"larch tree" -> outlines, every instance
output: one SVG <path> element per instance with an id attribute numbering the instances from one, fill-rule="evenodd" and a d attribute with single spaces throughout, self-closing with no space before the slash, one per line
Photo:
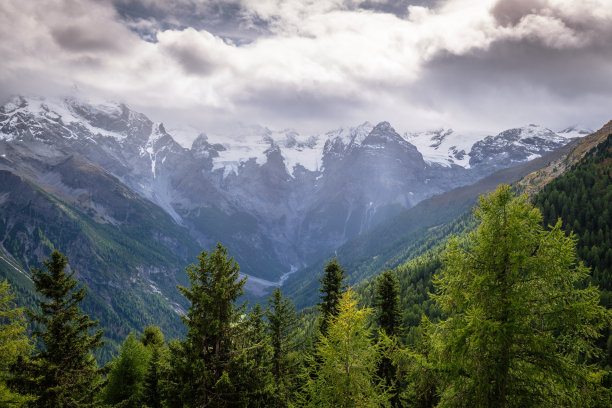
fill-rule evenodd
<path id="1" fill-rule="evenodd" d="M 49 259 L 43 261 L 44 270 L 32 268 L 32 277 L 36 290 L 44 297 L 40 302 L 40 312 L 28 311 L 29 316 L 35 324 L 33 334 L 43 345 L 32 357 L 32 364 L 26 366 L 32 379 L 30 386 L 34 397 L 33 406 L 42 408 L 71 407 L 88 407 L 96 405 L 96 398 L 102 385 L 101 373 L 92 353 L 103 345 L 101 338 L 103 333 L 101 329 L 90 335 L 90 331 L 98 325 L 98 321 L 92 321 L 80 310 L 79 305 L 87 295 L 84 286 L 77 289 L 78 281 L 73 278 L 74 272 L 66 273 L 67 259 L 61 252 L 53 251 Z"/>
<path id="2" fill-rule="evenodd" d="M 9 384 L 13 377 L 11 371 L 11 367 L 16 363 L 19 358 L 27 358 L 31 351 L 32 345 L 26 333 L 27 325 L 23 308 L 17 308 L 13 302 L 14 296 L 7 281 L 0 281 L 0 406 L 10 408 L 24 407 L 29 398 L 9 388 Z"/>
<path id="3" fill-rule="evenodd" d="M 431 355 L 441 379 L 440 406 L 486 407 L 563 406 L 590 406 L 606 395 L 596 393 L 598 375 L 587 362 L 599 353 L 593 342 L 610 320 L 609 313 L 599 305 L 598 288 L 584 284 L 590 272 L 577 261 L 575 253 L 575 237 L 564 235 L 559 222 L 549 230 L 542 228 L 540 212 L 527 202 L 526 196 L 515 197 L 508 186 L 502 185 L 493 193 L 480 198 L 475 214 L 480 223 L 477 229 L 464 240 L 452 239 L 445 252 L 443 269 L 435 279 L 438 294 L 432 295 L 446 317 L 438 323 L 425 324 L 432 350 Z"/>
<path id="4" fill-rule="evenodd" d="M 307 398 L 305 405 L 315 407 L 383 407 L 389 405 L 389 396 L 385 386 L 377 379 L 376 372 L 381 356 L 380 349 L 372 341 L 373 334 L 369 320 L 373 310 L 366 308 L 358 309 L 356 300 L 351 290 L 347 289 L 339 300 L 337 316 L 332 317 L 326 335 L 319 334 L 319 340 L 316 350 L 317 357 L 322 361 L 318 364 L 313 364 L 311 368 L 317 372 L 310 377 L 305 386 Z"/>

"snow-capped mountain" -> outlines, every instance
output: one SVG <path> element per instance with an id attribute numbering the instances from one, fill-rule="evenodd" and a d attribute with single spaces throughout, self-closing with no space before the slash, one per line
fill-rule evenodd
<path id="1" fill-rule="evenodd" d="M 180 225 L 185 227 L 200 246 L 207 248 L 220 241 L 228 245 L 246 273 L 273 280 L 292 268 L 309 262 L 371 227 L 428 197 L 474 182 L 500 168 L 507 167 L 538 157 L 589 131 L 573 126 L 558 133 L 536 125 L 506 130 L 496 135 L 463 134 L 449 129 L 400 135 L 387 121 L 374 125 L 367 122 L 353 128 L 339 129 L 317 135 L 302 136 L 293 130 L 274 131 L 263 127 L 237 126 L 226 134 L 199 133 L 189 148 L 182 147 L 165 127 L 121 104 L 92 104 L 72 99 L 56 100 L 17 97 L 0 107 L 0 169 L 19 175 L 64 200 L 84 206 L 100 221 L 121 224 L 110 204 L 91 192 L 92 185 L 76 186 L 66 182 L 67 173 L 55 171 L 57 164 L 87 166 L 115 178 L 136 196 L 143 197 L 158 205 Z"/>

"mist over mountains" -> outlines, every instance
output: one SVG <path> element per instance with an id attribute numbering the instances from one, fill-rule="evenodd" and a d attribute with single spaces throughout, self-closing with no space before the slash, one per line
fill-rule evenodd
<path id="1" fill-rule="evenodd" d="M 188 148 L 182 147 L 162 125 L 122 104 L 93 105 L 73 99 L 55 100 L 15 97 L 0 108 L 0 168 L 16 175 L 86 212 L 98 223 L 122 225 L 132 217 L 121 211 L 128 199 L 143 198 L 158 206 L 180 227 L 186 229 L 195 246 L 208 249 L 218 241 L 226 243 L 246 274 L 273 282 L 289 271 L 306 265 L 355 236 L 427 198 L 476 181 L 499 169 L 512 166 L 541 156 L 591 131 L 568 127 L 560 132 L 534 125 L 511 129 L 482 138 L 472 135 L 465 136 L 450 129 L 400 135 L 387 121 L 374 125 L 367 122 L 352 128 L 334 130 L 321 135 L 303 137 L 293 130 L 273 131 L 258 127 L 244 127 L 243 132 L 215 141 L 202 132 Z M 156 240 L 171 247 L 173 239 L 160 232 Z M 75 169 L 88 172 L 87 179 L 74 180 Z M 108 189 L 117 192 L 119 188 L 108 185 L 121 186 L 118 194 L 99 194 Z M 187 255 L 178 245 L 173 251 Z"/>

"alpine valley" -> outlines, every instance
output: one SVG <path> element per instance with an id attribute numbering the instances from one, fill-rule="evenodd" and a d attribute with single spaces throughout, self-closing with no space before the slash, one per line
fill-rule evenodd
<path id="1" fill-rule="evenodd" d="M 152 324 L 160 325 L 169 338 L 181 336 L 183 328 L 180 317 L 187 305 L 175 286 L 187 284 L 184 269 L 202 251 L 222 242 L 248 277 L 246 289 L 251 300 L 268 294 L 273 287 L 284 284 L 302 307 L 316 302 L 316 279 L 324 263 L 339 250 L 340 262 L 362 272 L 351 275 L 353 284 L 391 265 L 376 262 L 376 256 L 384 252 L 383 241 L 400 239 L 393 225 L 408 235 L 449 221 L 474 204 L 476 196 L 502 182 L 512 182 L 547 165 L 564 145 L 593 132 L 574 126 L 557 132 L 534 124 L 490 134 L 463 134 L 447 129 L 416 133 L 400 133 L 387 122 L 369 123 L 305 137 L 292 130 L 273 131 L 263 127 L 241 125 L 222 135 L 200 133 L 188 147 L 180 144 L 164 126 L 122 104 L 93 104 L 74 99 L 51 99 L 15 97 L 0 107 L 0 279 L 7 278 L 23 302 L 33 298 L 29 272 L 55 248 L 65 253 L 78 278 L 90 288 L 84 309 L 101 321 L 112 346 L 120 343 L 130 331 Z"/>

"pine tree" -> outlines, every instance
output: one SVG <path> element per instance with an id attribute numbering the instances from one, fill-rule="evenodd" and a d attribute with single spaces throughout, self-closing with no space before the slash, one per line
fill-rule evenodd
<path id="1" fill-rule="evenodd" d="M 312 368 L 316 370 L 316 375 L 311 376 L 305 387 L 308 396 L 306 405 L 310 407 L 377 407 L 388 406 L 388 395 L 385 388 L 376 378 L 377 365 L 381 357 L 378 347 L 371 342 L 372 330 L 368 322 L 372 309 L 358 309 L 356 300 L 350 289 L 343 293 L 338 305 L 338 314 L 331 319 L 326 336 L 320 335 L 316 351 L 321 360 L 321 364 L 313 364 Z"/>
<path id="2" fill-rule="evenodd" d="M 514 407 L 533 406 L 588 406 L 605 396 L 592 391 L 597 387 L 595 373 L 585 360 L 597 355 L 598 351 L 593 342 L 609 321 L 609 313 L 599 305 L 599 294 L 595 287 L 581 285 L 588 277 L 588 270 L 576 261 L 574 237 L 564 235 L 559 221 L 549 232 L 542 229 L 540 212 L 529 204 L 525 196 L 514 198 L 508 186 L 501 186 L 493 193 L 481 199 L 475 214 L 481 225 L 463 242 L 454 238 L 446 249 L 444 268 L 435 281 L 438 291 L 434 297 L 447 317 L 439 323 L 428 325 L 433 358 L 443 382 L 440 406 Z M 599 400 L 604 407 L 611 402 Z"/>
<path id="3" fill-rule="evenodd" d="M 8 383 L 13 377 L 10 371 L 11 366 L 15 364 L 18 359 L 27 358 L 32 349 L 32 345 L 26 333 L 27 325 L 23 309 L 15 307 L 13 301 L 14 297 L 7 281 L 0 282 L 0 406 L 10 408 L 24 407 L 29 398 L 20 394 L 9 388 Z"/>
<path id="4" fill-rule="evenodd" d="M 242 294 L 246 278 L 240 278 L 238 265 L 232 258 L 228 258 L 227 251 L 221 244 L 217 244 L 216 249 L 210 252 L 204 251 L 198 257 L 198 264 L 186 268 L 190 283 L 190 288 L 179 287 L 180 292 L 191 302 L 187 316 L 182 317 L 187 328 L 187 335 L 179 354 L 173 357 L 173 361 L 180 366 L 173 367 L 176 384 L 183 405 L 190 407 L 206 407 L 226 406 L 241 401 L 243 397 L 239 384 L 233 381 L 231 371 L 233 361 L 240 352 L 236 347 L 236 342 L 246 333 L 245 321 L 242 317 L 246 307 L 245 303 L 237 307 L 236 302 Z"/>
<path id="5" fill-rule="evenodd" d="M 28 366 L 33 378 L 32 393 L 36 396 L 32 406 L 43 408 L 72 407 L 87 407 L 95 405 L 95 399 L 102 384 L 99 370 L 92 353 L 104 344 L 101 339 L 103 333 L 101 329 L 90 337 L 89 331 L 98 325 L 97 321 L 91 321 L 88 316 L 83 314 L 78 306 L 87 295 L 84 287 L 77 288 L 78 281 L 73 278 L 74 272 L 66 274 L 67 258 L 58 251 L 53 251 L 49 260 L 43 260 L 44 270 L 32 268 L 32 277 L 36 290 L 45 297 L 40 302 L 40 313 L 29 311 L 29 316 L 36 324 L 36 328 L 33 332 L 34 336 L 42 342 L 43 348 L 34 354 L 32 358 L 34 364 Z"/>
<path id="6" fill-rule="evenodd" d="M 321 315 L 319 327 L 320 332 L 325 336 L 330 321 L 338 312 L 339 304 L 342 293 L 346 288 L 345 279 L 345 272 L 338 263 L 337 258 L 332 258 L 325 267 L 323 277 L 319 280 L 321 287 L 319 288 L 321 301 L 318 305 Z"/>
<path id="7" fill-rule="evenodd" d="M 392 341 L 385 343 L 397 348 L 398 346 L 398 338 L 401 332 L 401 313 L 399 295 L 399 281 L 392 271 L 388 270 L 379 275 L 376 280 L 375 305 L 376 305 L 378 314 L 378 323 L 380 330 Z M 399 406 L 397 367 L 390 358 L 385 357 L 380 360 L 378 371 L 379 375 L 393 395 L 391 402 L 392 406 Z M 388 354 L 396 350 L 387 350 Z"/>

